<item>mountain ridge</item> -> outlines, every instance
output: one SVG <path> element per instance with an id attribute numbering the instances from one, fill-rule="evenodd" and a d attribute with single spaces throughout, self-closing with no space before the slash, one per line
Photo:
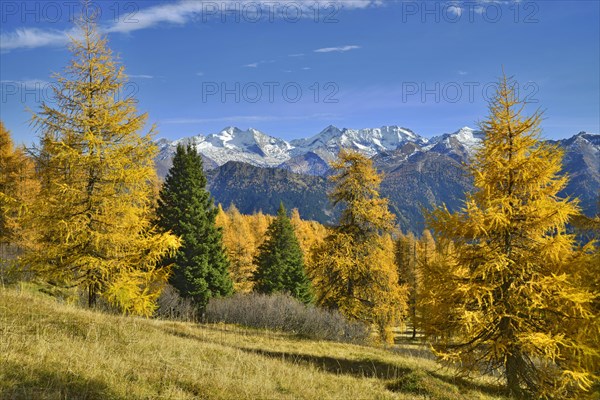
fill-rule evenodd
<path id="1" fill-rule="evenodd" d="M 186 137 L 172 141 L 165 139 L 158 139 L 159 154 L 156 159 L 159 166 L 159 175 L 164 175 L 170 166 L 169 162 L 178 143 L 192 144 L 204 158 L 207 171 L 230 161 L 238 161 L 261 167 L 279 167 L 294 172 L 315 175 L 326 175 L 326 166 L 332 162 L 342 148 L 357 151 L 369 157 L 388 151 L 392 151 L 409 142 L 414 143 L 425 149 L 434 145 L 439 141 L 448 140 L 449 135 L 456 135 L 457 140 L 468 147 L 472 144 L 469 135 L 476 131 L 467 127 L 452 133 L 428 139 L 407 128 L 396 125 L 385 125 L 378 128 L 364 128 L 360 129 L 340 128 L 330 124 L 319 133 L 310 137 L 287 141 L 264 133 L 254 128 L 243 130 L 237 127 L 229 126 L 216 133 Z"/>
<path id="2" fill-rule="evenodd" d="M 473 190 L 472 179 L 465 169 L 483 137 L 483 133 L 466 126 L 454 132 L 426 139 L 405 128 L 397 126 L 358 130 L 340 129 L 331 125 L 313 137 L 290 142 L 268 136 L 254 129 L 244 131 L 230 126 L 218 134 L 180 139 L 176 142 L 158 141 L 162 150 L 157 158 L 157 169 L 162 176 L 167 173 L 170 149 L 178 143 L 193 143 L 204 158 L 210 190 L 216 201 L 226 207 L 233 202 L 244 214 L 261 210 L 266 213 L 275 213 L 281 199 L 290 208 L 298 208 L 302 217 L 325 223 L 334 223 L 337 213 L 328 203 L 327 194 L 331 187 L 326 178 L 330 172 L 329 162 L 341 148 L 349 148 L 370 156 L 376 169 L 384 174 L 380 192 L 390 200 L 390 208 L 396 215 L 402 230 L 420 233 L 425 225 L 423 211 L 445 203 L 451 211 L 461 207 L 467 193 Z M 571 178 L 560 196 L 578 197 L 583 211 L 589 216 L 597 214 L 597 203 L 600 190 L 600 135 L 580 132 L 569 138 L 547 142 L 558 145 L 564 152 L 563 171 Z M 210 157 L 210 152 L 222 156 L 220 165 Z M 368 138 L 376 139 L 369 144 Z"/>

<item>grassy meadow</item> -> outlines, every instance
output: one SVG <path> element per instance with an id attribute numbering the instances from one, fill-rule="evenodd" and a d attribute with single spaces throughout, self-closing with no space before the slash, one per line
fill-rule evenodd
<path id="1" fill-rule="evenodd" d="M 388 349 L 305 339 L 290 334 L 219 324 L 197 324 L 114 315 L 80 308 L 59 302 L 53 298 L 30 290 L 0 289 L 0 399 L 7 399 L 489 399 L 500 398 L 494 381 L 467 381 L 454 378 L 452 372 L 439 367 L 423 347 L 407 344 Z"/>

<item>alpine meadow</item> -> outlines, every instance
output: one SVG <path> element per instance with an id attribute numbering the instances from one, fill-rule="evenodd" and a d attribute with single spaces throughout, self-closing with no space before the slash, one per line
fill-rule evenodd
<path id="1" fill-rule="evenodd" d="M 600 99 L 600 2 L 493 1 L 264 0 L 82 1 L 1 2 L 0 60 L 0 399 L 386 399 L 487 400 L 495 399 L 600 400 L 600 133 Z M 336 127 L 387 123 L 400 120 L 416 129 L 393 125 L 357 129 Z M 273 137 L 257 129 L 236 127 L 250 122 L 283 134 Z"/>

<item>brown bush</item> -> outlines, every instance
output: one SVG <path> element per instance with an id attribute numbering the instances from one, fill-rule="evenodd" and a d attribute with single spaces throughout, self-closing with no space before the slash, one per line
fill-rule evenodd
<path id="1" fill-rule="evenodd" d="M 196 321 L 198 311 L 191 299 L 182 298 L 174 287 L 167 285 L 163 290 L 157 301 L 158 308 L 155 312 L 155 316 L 159 318 L 166 319 L 184 321 Z"/>
<path id="2" fill-rule="evenodd" d="M 347 320 L 338 312 L 305 305 L 288 295 L 281 294 L 267 295 L 253 293 L 251 294 L 237 294 L 229 298 L 212 298 L 207 306 L 205 317 L 208 322 L 221 322 L 294 333 L 300 336 L 321 340 L 359 343 L 368 341 L 369 335 L 369 329 L 364 324 Z"/>

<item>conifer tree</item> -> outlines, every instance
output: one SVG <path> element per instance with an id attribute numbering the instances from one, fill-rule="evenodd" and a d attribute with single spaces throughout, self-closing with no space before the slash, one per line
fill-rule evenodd
<path id="1" fill-rule="evenodd" d="M 39 191 L 39 183 L 35 176 L 34 164 L 22 148 L 14 148 L 9 132 L 5 127 L 2 121 L 0 121 L 0 281 L 4 281 L 5 273 L 10 265 L 12 267 L 19 252 L 19 248 L 25 238 L 25 228 L 22 221 L 31 203 L 36 197 Z"/>
<path id="2" fill-rule="evenodd" d="M 228 209 L 226 214 L 227 222 L 223 232 L 223 243 L 227 251 L 228 257 L 230 261 L 230 274 L 233 281 L 234 290 L 239 293 L 248 293 L 252 291 L 253 285 L 252 277 L 256 267 L 253 262 L 254 257 L 258 250 L 256 243 L 256 234 L 251 230 L 250 226 L 251 216 L 243 216 L 236 207 L 232 204 Z"/>
<path id="3" fill-rule="evenodd" d="M 10 133 L 5 127 L 2 121 L 0 121 L 0 243 L 6 245 L 14 243 L 16 234 L 17 224 L 15 219 L 19 213 L 19 209 L 25 198 L 26 194 L 24 191 L 30 189 L 24 187 L 28 180 L 32 180 L 34 172 L 33 164 L 31 160 L 27 158 L 23 150 L 18 148 L 14 148 Z M 32 198 L 36 193 L 31 193 Z"/>
<path id="4" fill-rule="evenodd" d="M 32 208 L 30 224 L 38 228 L 22 264 L 32 268 L 41 278 L 56 284 L 80 287 L 87 292 L 89 306 L 94 305 L 98 295 L 121 307 L 123 311 L 150 316 L 170 269 L 158 266 L 160 259 L 179 245 L 178 239 L 169 233 L 158 233 L 151 223 L 157 180 L 153 162 L 157 149 L 152 140 L 153 132 L 141 135 L 147 115 L 137 113 L 135 99 L 122 94 L 126 78 L 123 67 L 117 64 L 105 39 L 99 35 L 93 20 L 83 17 L 80 22 L 81 38 L 73 37 L 70 47 L 73 56 L 64 73 L 55 75 L 57 82 L 53 89 L 55 107 L 43 102 L 41 111 L 31 117 L 41 136 L 41 147 L 34 153 L 42 189 Z"/>
<path id="5" fill-rule="evenodd" d="M 304 255 L 305 265 L 308 265 L 312 263 L 312 249 L 321 244 L 327 233 L 326 227 L 315 221 L 302 220 L 297 208 L 294 208 L 291 212 L 290 219 L 294 228 L 297 237 Z"/>
<path id="6" fill-rule="evenodd" d="M 267 230 L 273 219 L 273 217 L 269 215 L 265 215 L 262 211 L 257 211 L 259 212 L 253 214 L 250 223 L 250 228 L 254 234 L 255 240 L 256 255 L 258 251 L 258 248 L 262 243 L 264 241 Z"/>
<path id="7" fill-rule="evenodd" d="M 412 338 L 415 339 L 417 332 L 417 301 L 420 294 L 420 289 L 419 273 L 417 263 L 417 241 L 413 234 L 411 233 L 407 235 L 400 234 L 396 240 L 395 245 L 395 257 L 398 270 L 399 284 L 407 286 L 408 292 L 408 318 L 410 322 L 412 331 Z"/>
<path id="8" fill-rule="evenodd" d="M 394 256 L 394 246 L 390 235 L 393 231 L 394 216 L 389 212 L 386 199 L 380 197 L 378 190 L 382 178 L 373 168 L 371 160 L 357 153 L 341 151 L 338 160 L 332 164 L 335 173 L 331 178 L 335 185 L 330 197 L 334 204 L 344 206 L 339 223 L 326 238 L 321 246 L 315 249 L 313 257 L 315 263 L 311 267 L 310 276 L 316 290 L 317 302 L 322 305 L 338 309 L 347 317 L 376 325 L 382 340 L 389 343 L 393 340 L 391 329 L 399 321 L 406 309 L 407 288 L 399 285 Z"/>
<path id="9" fill-rule="evenodd" d="M 312 299 L 311 286 L 305 272 L 303 254 L 291 223 L 283 203 L 281 203 L 276 217 L 267 229 L 265 240 L 259 248 L 259 252 L 255 259 L 257 268 L 254 273 L 255 291 L 268 294 L 279 292 L 287 293 L 305 303 L 310 303 Z"/>
<path id="10" fill-rule="evenodd" d="M 214 224 L 218 211 L 206 187 L 207 180 L 204 174 L 202 157 L 191 145 L 178 144 L 173 160 L 173 164 L 166 177 L 165 182 L 160 191 L 157 210 L 157 223 L 165 231 L 169 231 L 182 238 L 182 245 L 174 256 L 165 258 L 165 264 L 174 264 L 170 282 L 184 298 L 192 298 L 201 311 L 212 297 L 226 296 L 232 293 L 233 288 L 228 269 L 229 263 L 223 247 L 221 229 Z"/>
<path id="11" fill-rule="evenodd" d="M 594 374 L 591 367 L 598 354 L 597 346 L 590 339 L 597 330 L 591 306 L 595 294 L 580 285 L 579 275 L 587 268 L 591 248 L 578 249 L 572 235 L 567 233 L 566 225 L 570 217 L 578 213 L 577 201 L 557 197 L 568 178 L 560 175 L 562 154 L 558 147 L 539 140 L 541 114 L 537 112 L 530 116 L 522 114 L 525 103 L 517 98 L 514 81 L 505 76 L 500 80 L 496 96 L 489 104 L 489 116 L 481 125 L 485 138 L 472 163 L 471 171 L 474 176 L 475 192 L 468 196 L 463 210 L 452 214 L 444 208 L 436 210 L 429 218 L 429 223 L 440 239 L 453 242 L 454 249 L 449 250 L 443 266 L 428 270 L 432 308 L 430 331 L 438 337 L 434 347 L 443 360 L 453 362 L 464 370 L 484 369 L 490 371 L 500 370 L 505 374 L 509 394 L 514 397 L 535 398 L 579 398 L 578 391 L 588 389 L 593 382 Z"/>

